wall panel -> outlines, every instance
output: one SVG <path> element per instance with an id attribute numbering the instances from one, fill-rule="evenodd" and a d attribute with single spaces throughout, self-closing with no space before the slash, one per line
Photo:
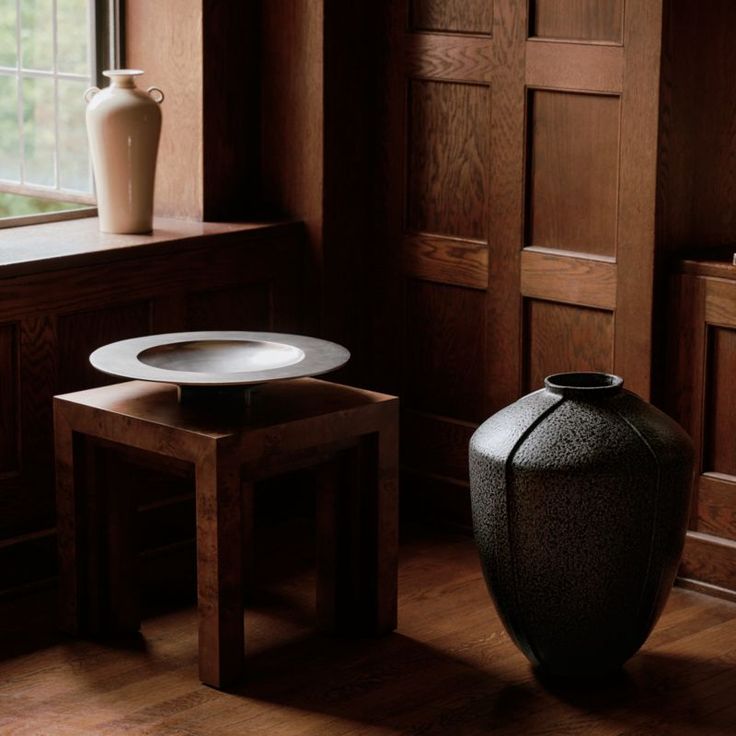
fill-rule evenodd
<path id="1" fill-rule="evenodd" d="M 408 279 L 406 286 L 405 321 L 404 386 L 405 406 L 423 411 L 467 420 L 482 419 L 485 370 L 484 352 L 485 346 L 484 295 L 479 291 Z"/>
<path id="2" fill-rule="evenodd" d="M 17 470 L 19 466 L 19 452 L 20 434 L 18 404 L 19 393 L 18 370 L 18 333 L 17 326 L 13 324 L 0 325 L 0 473 L 9 473 Z"/>
<path id="3" fill-rule="evenodd" d="M 88 359 L 91 352 L 102 345 L 115 341 L 149 334 L 151 330 L 150 309 L 150 302 L 138 302 L 130 304 L 118 305 L 91 311 L 68 314 L 59 317 L 57 330 L 58 338 L 59 361 L 58 392 L 62 393 L 110 383 L 118 379 L 103 374 L 92 367 Z"/>
<path id="4" fill-rule="evenodd" d="M 598 371 L 611 372 L 613 364 L 613 314 L 607 311 L 560 304 L 530 299 L 525 303 L 525 365 L 526 389 L 530 391 L 542 387 L 545 376 L 555 373 L 569 371 Z"/>
<path id="5" fill-rule="evenodd" d="M 617 96 L 595 95 L 533 90 L 530 99 L 528 226 L 528 245 L 540 246 L 600 255 L 614 256 L 616 249 L 620 102 Z"/>
<path id="6" fill-rule="evenodd" d="M 718 327 L 710 327 L 709 332 L 706 383 L 706 413 L 703 454 L 703 471 L 709 471 L 736 476 L 736 393 L 734 389 L 734 378 L 736 374 L 736 330 Z"/>
<path id="7" fill-rule="evenodd" d="M 486 34 L 490 34 L 492 29 L 493 0 L 411 0 L 411 25 L 414 30 L 429 30 Z"/>
<path id="8" fill-rule="evenodd" d="M 487 86 L 412 79 L 409 84 L 408 166 L 407 191 L 407 226 L 412 231 L 482 240 L 487 239 L 490 102 L 490 91 Z"/>
<path id="9" fill-rule="evenodd" d="M 188 296 L 186 302 L 187 322 L 193 330 L 207 330 L 211 329 L 228 330 L 271 330 L 270 289 L 268 283 L 257 283 L 245 287 L 217 290 L 200 291 Z"/>
<path id="10" fill-rule="evenodd" d="M 533 10 L 531 20 L 531 35 L 540 37 L 594 41 L 621 42 L 624 0 L 532 0 Z"/>

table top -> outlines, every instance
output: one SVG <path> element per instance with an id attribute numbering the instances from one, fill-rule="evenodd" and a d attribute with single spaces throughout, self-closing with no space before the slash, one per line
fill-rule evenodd
<path id="1" fill-rule="evenodd" d="M 204 403 L 193 404 L 179 404 L 177 394 L 177 386 L 139 381 L 126 382 L 55 396 L 55 403 L 101 410 L 107 414 L 139 420 L 151 424 L 217 439 L 260 428 L 282 425 L 301 420 L 344 413 L 378 404 L 398 402 L 397 397 L 312 378 L 301 378 L 263 384 L 254 393 L 252 405 L 233 408 Z"/>

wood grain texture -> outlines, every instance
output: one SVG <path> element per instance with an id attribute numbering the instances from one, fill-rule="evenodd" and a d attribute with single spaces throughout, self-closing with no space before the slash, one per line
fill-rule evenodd
<path id="1" fill-rule="evenodd" d="M 491 115 L 489 89 L 483 86 L 443 82 L 412 80 L 409 85 L 407 226 L 411 231 L 481 240 L 486 240 L 488 216 L 488 168 L 490 148 L 489 128 Z"/>
<path id="2" fill-rule="evenodd" d="M 483 293 L 474 290 L 413 280 L 406 282 L 404 374 L 403 395 L 407 407 L 465 420 L 481 419 L 483 415 L 483 395 L 486 377 L 484 308 L 485 302 Z"/>
<path id="3" fill-rule="evenodd" d="M 730 591 L 731 595 L 736 594 L 736 542 L 716 536 L 690 531 L 687 535 L 683 560 L 678 575 L 682 578 L 702 582 L 719 588 L 725 591 Z"/>
<path id="4" fill-rule="evenodd" d="M 616 264 L 609 262 L 538 251 L 534 249 L 525 249 L 522 254 L 521 267 L 521 294 L 525 297 L 532 297 L 545 300 L 614 310 L 616 302 Z"/>
<path id="5" fill-rule="evenodd" d="M 480 289 L 486 289 L 488 285 L 488 245 L 482 243 L 423 235 L 407 235 L 403 242 L 402 251 L 402 263 L 405 274 L 419 279 Z"/>
<path id="6" fill-rule="evenodd" d="M 202 211 L 204 220 L 228 220 L 262 216 L 260 196 L 260 59 L 262 51 L 260 43 L 260 2 L 256 0 L 243 0 L 237 3 L 201 2 L 202 12 L 201 54 L 202 158 Z"/>
<path id="7" fill-rule="evenodd" d="M 542 388 L 545 376 L 555 373 L 570 371 L 597 371 L 610 372 L 613 361 L 613 315 L 609 312 L 530 299 L 525 302 L 526 312 L 525 353 L 526 387 L 528 391 Z"/>
<path id="8" fill-rule="evenodd" d="M 736 167 L 734 163 L 736 132 L 733 110 L 736 103 L 736 93 L 730 83 L 728 71 L 736 61 L 736 52 L 730 30 L 736 22 L 736 6 L 727 0 L 715 0 L 707 3 L 664 2 L 664 27 L 662 45 L 662 74 L 660 116 L 657 206 L 657 226 L 659 247 L 667 252 L 688 250 L 697 252 L 715 245 L 731 245 L 736 239 L 736 218 L 732 204 L 736 195 Z"/>
<path id="9" fill-rule="evenodd" d="M 304 221 L 310 253 L 305 265 L 306 288 L 309 296 L 305 323 L 315 332 L 324 317 L 324 216 L 323 205 L 325 193 L 325 76 L 324 72 L 325 28 L 325 10 L 322 4 L 306 0 L 271 0 L 261 4 L 261 44 L 263 50 L 260 69 L 261 91 L 261 117 L 262 201 L 266 211 Z"/>
<path id="10" fill-rule="evenodd" d="M 89 364 L 89 356 L 92 351 L 110 342 L 150 334 L 150 304 L 146 302 L 135 302 L 101 308 L 93 311 L 60 315 L 57 320 L 57 349 L 59 353 L 59 365 L 57 391 L 64 392 L 115 382 L 120 379 L 100 373 Z"/>
<path id="11" fill-rule="evenodd" d="M 268 283 L 258 283 L 247 287 L 207 290 L 194 293 L 186 297 L 186 320 L 193 330 L 270 330 L 272 326 L 271 321 L 271 291 Z"/>
<path id="12" fill-rule="evenodd" d="M 276 330 L 299 331 L 299 272 L 302 254 L 300 227 L 176 224 L 168 222 L 155 236 L 102 236 L 85 225 L 68 231 L 78 235 L 79 252 L 72 255 L 68 243 L 60 242 L 55 249 L 46 226 L 31 226 L 39 241 L 34 245 L 32 234 L 20 233 L 7 271 L 0 265 L 0 324 L 12 326 L 0 329 L 0 339 L 7 334 L 3 329 L 17 329 L 14 363 L 21 385 L 18 408 L 23 462 L 18 471 L 0 477 L 0 546 L 3 555 L 0 567 L 0 590 L 51 576 L 56 564 L 47 539 L 53 540 L 54 509 L 50 398 L 61 390 L 112 380 L 92 370 L 87 361 L 90 350 L 104 343 L 149 332 L 152 326 L 169 331 L 187 330 L 190 318 L 202 325 L 228 318 L 232 327 L 246 329 L 254 312 Z M 189 492 L 148 476 L 155 488 L 143 504 Z M 2 392 L 7 406 L 16 399 L 13 392 Z M 2 433 L 6 441 L 17 441 L 18 434 Z M 186 305 L 189 298 L 196 309 L 187 311 Z"/>
<path id="13" fill-rule="evenodd" d="M 2 649 L 7 655 L 0 664 L 0 697 L 3 702 L 3 728 L 11 733 L 88 736 L 117 736 L 134 733 L 161 736 L 233 736 L 256 730 L 271 734 L 319 734 L 323 736 L 381 736 L 414 733 L 487 734 L 489 722 L 499 736 L 574 734 L 605 736 L 618 732 L 643 734 L 670 733 L 685 736 L 727 734 L 732 728 L 736 713 L 731 695 L 734 687 L 734 604 L 675 588 L 647 645 L 625 666 L 625 675 L 587 688 L 563 683 L 551 687 L 534 676 L 527 662 L 508 637 L 490 603 L 471 539 L 463 535 L 407 529 L 401 555 L 400 578 L 401 633 L 379 642 L 325 637 L 313 632 L 313 578 L 302 562 L 312 559 L 310 530 L 283 526 L 265 538 L 261 600 L 246 612 L 250 623 L 251 665 L 259 674 L 227 694 L 199 685 L 192 676 L 196 645 L 196 611 L 193 606 L 169 607 L 144 619 L 142 640 L 117 644 L 63 641 L 54 634 L 54 594 L 45 591 L 20 601 L 2 603 Z"/>
<path id="14" fill-rule="evenodd" d="M 736 305 L 734 301 L 736 290 L 732 282 L 715 279 L 708 279 L 704 281 L 705 293 L 705 320 L 710 324 L 736 328 Z"/>
<path id="15" fill-rule="evenodd" d="M 492 76 L 492 53 L 491 42 L 485 39 L 460 37 L 422 33 L 423 34 L 408 34 L 406 38 L 406 71 L 410 77 L 415 78 L 461 81 L 489 84 Z"/>
<path id="16" fill-rule="evenodd" d="M 464 422 L 421 412 L 406 410 L 402 416 L 402 431 L 405 438 L 402 448 L 404 467 L 416 474 L 440 476 L 461 481 L 468 482 L 468 446 L 470 438 L 477 427 L 474 423 Z"/>
<path id="17" fill-rule="evenodd" d="M 736 478 L 720 476 L 716 474 L 704 474 L 699 477 L 697 485 L 697 516 L 695 530 L 708 534 L 729 539 L 736 540 Z"/>
<path id="18" fill-rule="evenodd" d="M 594 254 L 613 256 L 616 252 L 618 204 L 619 130 L 619 98 L 611 96 L 566 93 L 534 90 L 530 97 L 528 224 L 528 245 L 540 246 Z"/>
<path id="19" fill-rule="evenodd" d="M 430 30 L 450 32 L 459 32 L 483 34 L 490 34 L 492 30 L 493 0 L 410 0 L 411 18 L 411 27 L 416 30 Z"/>
<path id="20" fill-rule="evenodd" d="M 733 390 L 733 377 L 736 372 L 736 329 L 728 329 L 711 326 L 708 330 L 708 351 L 705 388 L 706 398 L 702 465 L 703 471 L 709 471 L 736 476 L 736 396 Z"/>
<path id="21" fill-rule="evenodd" d="M 624 0 L 533 0 L 531 35 L 559 39 L 577 39 L 591 41 L 621 42 Z"/>
<path id="22" fill-rule="evenodd" d="M 496 411 L 517 398 L 523 390 L 522 375 L 522 312 L 519 293 L 521 251 L 525 244 L 524 222 L 525 194 L 525 152 L 526 120 L 525 57 L 528 32 L 528 4 L 507 0 L 495 0 L 494 12 L 497 31 L 493 45 L 494 75 L 493 81 L 492 156 L 490 171 L 490 225 L 489 280 L 493 285 L 487 296 L 487 343 L 502 360 L 493 361 L 486 384 L 486 414 Z"/>
<path id="23" fill-rule="evenodd" d="M 566 89 L 620 94 L 623 86 L 624 51 L 622 47 L 594 46 L 587 44 L 565 44 L 535 40 L 529 40 L 526 49 L 526 83 L 528 87 Z"/>
<path id="24" fill-rule="evenodd" d="M 122 622 L 138 624 L 125 602 L 134 597 L 131 556 L 109 548 L 113 542 L 134 533 L 132 507 L 107 498 L 112 489 L 105 479 L 110 469 L 96 443 L 100 441 L 194 463 L 197 531 L 197 589 L 199 632 L 199 676 L 203 683 L 220 689 L 240 678 L 244 664 L 241 483 L 284 471 L 293 455 L 312 464 L 323 463 L 322 449 L 344 441 L 355 441 L 358 454 L 353 490 L 344 492 L 347 512 L 322 531 L 341 536 L 337 554 L 354 556 L 338 587 L 346 593 L 328 605 L 341 629 L 362 634 L 385 634 L 397 627 L 396 580 L 398 537 L 398 402 L 397 398 L 308 378 L 270 383 L 261 389 L 257 401 L 243 413 L 230 407 L 197 411 L 178 402 L 176 387 L 135 381 L 54 397 L 57 460 L 57 495 L 64 623 L 70 633 L 97 633 L 120 630 Z M 317 589 L 334 599 L 335 591 L 324 582 Z M 334 566 L 328 565 L 331 581 Z"/>
<path id="25" fill-rule="evenodd" d="M 707 350 L 707 329 L 705 313 L 705 299 L 707 280 L 688 275 L 675 274 L 671 277 L 668 295 L 668 305 L 673 325 L 677 325 L 677 330 L 668 330 L 667 359 L 671 378 L 666 383 L 664 407 L 687 431 L 694 443 L 698 472 L 702 471 L 702 450 L 705 398 L 705 377 Z"/>
<path id="26" fill-rule="evenodd" d="M 20 448 L 21 430 L 19 410 L 20 390 L 18 366 L 19 350 L 19 333 L 16 325 L 12 324 L 0 325 L 0 384 L 3 388 L 0 392 L 0 474 L 20 470 Z"/>
<path id="27" fill-rule="evenodd" d="M 624 43 L 626 58 L 624 77 L 624 92 L 621 99 L 621 130 L 617 259 L 619 271 L 617 298 L 614 371 L 626 381 L 628 388 L 646 399 L 651 396 L 654 298 L 655 290 L 655 207 L 656 197 L 662 14 L 662 5 L 658 3 L 627 3 L 624 25 Z M 649 360 L 641 360 L 644 355 L 651 356 Z"/>
<path id="28" fill-rule="evenodd" d="M 126 40 L 125 59 L 129 66 L 145 70 L 144 86 L 156 85 L 164 91 L 162 130 L 158 156 L 154 212 L 159 215 L 197 219 L 202 219 L 204 212 L 203 189 L 203 130 L 202 3 L 195 0 L 165 0 L 153 4 L 145 0 L 130 0 L 125 4 Z"/>

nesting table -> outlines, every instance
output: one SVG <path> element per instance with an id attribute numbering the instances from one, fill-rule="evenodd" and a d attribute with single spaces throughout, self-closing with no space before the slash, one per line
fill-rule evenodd
<path id="1" fill-rule="evenodd" d="M 252 565 L 253 484 L 260 480 L 303 467 L 317 467 L 317 620 L 322 628 L 367 635 L 387 633 L 396 627 L 398 519 L 398 400 L 394 397 L 310 378 L 263 384 L 249 407 L 227 408 L 202 402 L 190 405 L 178 403 L 176 386 L 133 381 L 54 397 L 54 412 L 62 627 L 72 634 L 102 634 L 136 630 L 141 623 L 134 602 L 137 588 L 133 573 L 135 506 L 135 489 L 120 489 L 106 477 L 106 457 L 131 449 L 154 458 L 170 458 L 192 464 L 195 478 L 200 680 L 209 685 L 223 688 L 240 677 L 244 669 L 243 573 Z"/>

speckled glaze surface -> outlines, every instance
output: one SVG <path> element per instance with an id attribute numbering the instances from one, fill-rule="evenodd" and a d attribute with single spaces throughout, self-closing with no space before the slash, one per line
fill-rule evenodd
<path id="1" fill-rule="evenodd" d="M 470 479 L 475 537 L 489 590 L 507 629 L 528 658 L 550 674 L 573 677 L 604 673 L 622 665 L 644 643 L 663 607 L 672 586 L 683 547 L 693 476 L 693 448 L 689 437 L 673 420 L 623 387 L 620 378 L 604 374 L 578 373 L 549 376 L 545 388 L 526 396 L 488 419 L 474 434 L 470 443 Z"/>

